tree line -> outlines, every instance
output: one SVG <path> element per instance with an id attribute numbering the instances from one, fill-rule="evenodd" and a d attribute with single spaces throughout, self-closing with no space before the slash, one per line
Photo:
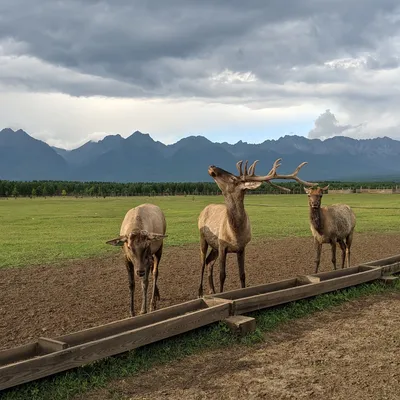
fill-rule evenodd
<path id="1" fill-rule="evenodd" d="M 44 197 L 61 196 L 94 197 L 132 196 L 203 195 L 216 195 L 221 193 L 215 182 L 157 182 L 159 183 L 145 182 L 119 183 L 113 182 L 88 182 L 66 181 L 16 181 L 0 180 L 0 197 Z M 331 189 L 358 189 L 362 188 L 377 189 L 390 189 L 396 187 L 396 183 L 390 182 L 320 182 L 320 185 L 324 185 L 329 184 Z M 282 193 L 282 191 L 264 182 L 257 190 L 251 191 L 247 194 L 275 194 Z M 279 185 L 290 189 L 292 193 L 302 193 L 304 189 L 296 182 L 280 182 Z"/>

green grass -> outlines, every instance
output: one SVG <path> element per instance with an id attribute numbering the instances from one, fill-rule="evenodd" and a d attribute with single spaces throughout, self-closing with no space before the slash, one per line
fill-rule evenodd
<path id="1" fill-rule="evenodd" d="M 257 328 L 255 332 L 242 338 L 233 335 L 223 323 L 215 324 L 132 351 L 126 354 L 101 360 L 92 364 L 34 382 L 6 391 L 1 399 L 8 400 L 59 400 L 70 399 L 73 395 L 83 394 L 89 390 L 105 387 L 113 379 L 121 379 L 147 370 L 155 365 L 182 359 L 186 356 L 207 350 L 214 350 L 220 348 L 235 348 L 239 345 L 251 345 L 262 342 L 266 332 L 276 329 L 282 324 L 318 311 L 327 310 L 342 303 L 369 295 L 374 295 L 392 292 L 400 292 L 400 279 L 392 286 L 386 286 L 378 282 L 365 284 L 335 292 L 253 313 L 251 315 L 255 317 L 257 322 Z"/>
<path id="2" fill-rule="evenodd" d="M 1 223 L 0 236 L 0 267 L 16 267 L 37 264 L 57 262 L 63 260 L 107 255 L 119 250 L 105 244 L 105 241 L 118 235 L 122 220 L 127 210 L 144 202 L 151 202 L 160 206 L 166 215 L 168 237 L 165 242 L 166 246 L 171 246 L 198 243 L 197 218 L 202 209 L 208 204 L 223 201 L 222 196 L 172 197 L 87 198 L 48 198 L 0 200 L 0 219 Z M 245 204 L 251 220 L 254 240 L 266 237 L 309 236 L 307 198 L 303 195 L 254 195 L 245 197 Z M 355 209 L 357 217 L 356 232 L 397 232 L 400 215 L 399 197 L 395 195 L 367 194 L 355 194 L 351 195 L 326 195 L 322 201 L 326 205 L 344 201 Z"/>

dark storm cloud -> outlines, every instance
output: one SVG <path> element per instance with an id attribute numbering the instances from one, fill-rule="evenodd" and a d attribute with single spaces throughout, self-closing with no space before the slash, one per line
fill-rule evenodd
<path id="1" fill-rule="evenodd" d="M 25 87 L 29 90 L 61 91 L 73 95 L 97 95 L 134 97 L 159 96 L 237 99 L 246 97 L 266 99 L 281 96 L 296 98 L 300 95 L 296 88 L 289 89 L 281 87 L 285 83 L 315 85 L 327 83 L 351 82 L 353 71 L 345 68 L 330 67 L 325 64 L 333 59 L 365 57 L 364 70 L 396 69 L 399 64 L 390 41 L 399 34 L 397 1 L 319 0 L 232 1 L 192 1 L 188 0 L 148 1 L 104 1 L 2 0 L 0 4 L 0 48 L 6 56 L 29 56 L 59 69 L 44 74 L 40 72 L 41 66 L 37 63 L 32 67 L 29 60 L 25 60 L 31 73 L 17 75 L 9 60 L 10 72 L 0 72 L 0 81 L 3 85 Z M 222 73 L 226 70 L 244 74 L 251 71 L 256 79 L 245 82 L 241 74 L 231 81 Z M 317 92 L 304 90 L 302 95 L 319 97 Z"/>

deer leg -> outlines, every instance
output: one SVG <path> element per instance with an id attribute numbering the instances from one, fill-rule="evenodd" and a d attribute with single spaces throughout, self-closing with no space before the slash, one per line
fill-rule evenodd
<path id="1" fill-rule="evenodd" d="M 141 279 L 142 297 L 142 305 L 141 309 L 140 314 L 146 314 L 147 312 L 147 295 L 149 279 L 149 267 L 146 271 L 145 276 Z"/>
<path id="2" fill-rule="evenodd" d="M 241 284 L 241 288 L 245 288 L 245 250 L 242 251 L 237 253 L 237 259 L 239 271 L 239 273 Z"/>
<path id="3" fill-rule="evenodd" d="M 331 246 L 332 258 L 331 260 L 335 271 L 336 269 L 336 251 L 337 245 L 336 240 L 332 240 L 331 242 Z"/>
<path id="4" fill-rule="evenodd" d="M 315 240 L 316 256 L 315 260 L 315 264 L 316 268 L 315 269 L 315 273 L 318 273 L 319 266 L 320 264 L 321 252 L 322 248 L 322 244 Z"/>
<path id="5" fill-rule="evenodd" d="M 351 232 L 346 239 L 346 244 L 347 262 L 347 267 L 350 267 L 350 249 L 352 244 L 353 236 L 353 232 Z"/>
<path id="6" fill-rule="evenodd" d="M 129 284 L 130 296 L 130 313 L 133 318 L 134 315 L 134 289 L 135 285 L 134 276 L 134 267 L 131 261 L 126 258 L 125 259 L 125 264 L 127 269 L 128 275 Z"/>
<path id="7" fill-rule="evenodd" d="M 218 253 L 219 253 L 219 257 L 220 277 L 220 291 L 222 294 L 223 290 L 224 284 L 226 277 L 226 258 L 227 254 L 226 252 L 226 248 L 220 246 Z"/>
<path id="8" fill-rule="evenodd" d="M 206 264 L 206 257 L 208 246 L 208 244 L 203 236 L 201 236 L 200 241 L 201 264 L 201 272 L 200 283 L 198 291 L 198 297 L 202 297 L 203 295 L 203 284 L 204 272 Z"/>
<path id="9" fill-rule="evenodd" d="M 216 260 L 218 256 L 218 251 L 212 248 L 206 259 L 206 263 L 207 267 L 209 282 L 210 294 L 214 294 L 215 290 L 213 280 L 213 268 Z"/>
<path id="10" fill-rule="evenodd" d="M 162 248 L 163 250 L 162 244 L 161 246 L 153 256 L 154 263 L 153 266 L 153 292 L 151 301 L 150 306 L 150 311 L 154 311 L 156 308 L 156 302 L 160 300 L 160 296 L 159 291 L 157 286 L 158 272 L 158 268 L 162 253 Z"/>
<path id="11" fill-rule="evenodd" d="M 342 254 L 342 266 L 341 268 L 343 269 L 345 264 L 346 254 L 346 246 L 343 240 L 340 240 L 338 241 L 341 248 Z"/>

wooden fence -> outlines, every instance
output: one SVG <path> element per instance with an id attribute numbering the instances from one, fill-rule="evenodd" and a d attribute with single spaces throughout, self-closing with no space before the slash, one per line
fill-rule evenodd
<path id="1" fill-rule="evenodd" d="M 121 353 L 219 321 L 228 320 L 240 314 L 310 297 L 386 277 L 387 275 L 400 272 L 400 254 L 386 259 L 378 260 L 345 269 L 301 276 L 272 283 L 235 290 L 205 297 L 155 311 L 151 313 L 121 320 L 54 338 L 41 337 L 35 342 L 14 348 L 0 351 L 0 390 L 2 390 L 92 362 L 103 358 Z"/>

